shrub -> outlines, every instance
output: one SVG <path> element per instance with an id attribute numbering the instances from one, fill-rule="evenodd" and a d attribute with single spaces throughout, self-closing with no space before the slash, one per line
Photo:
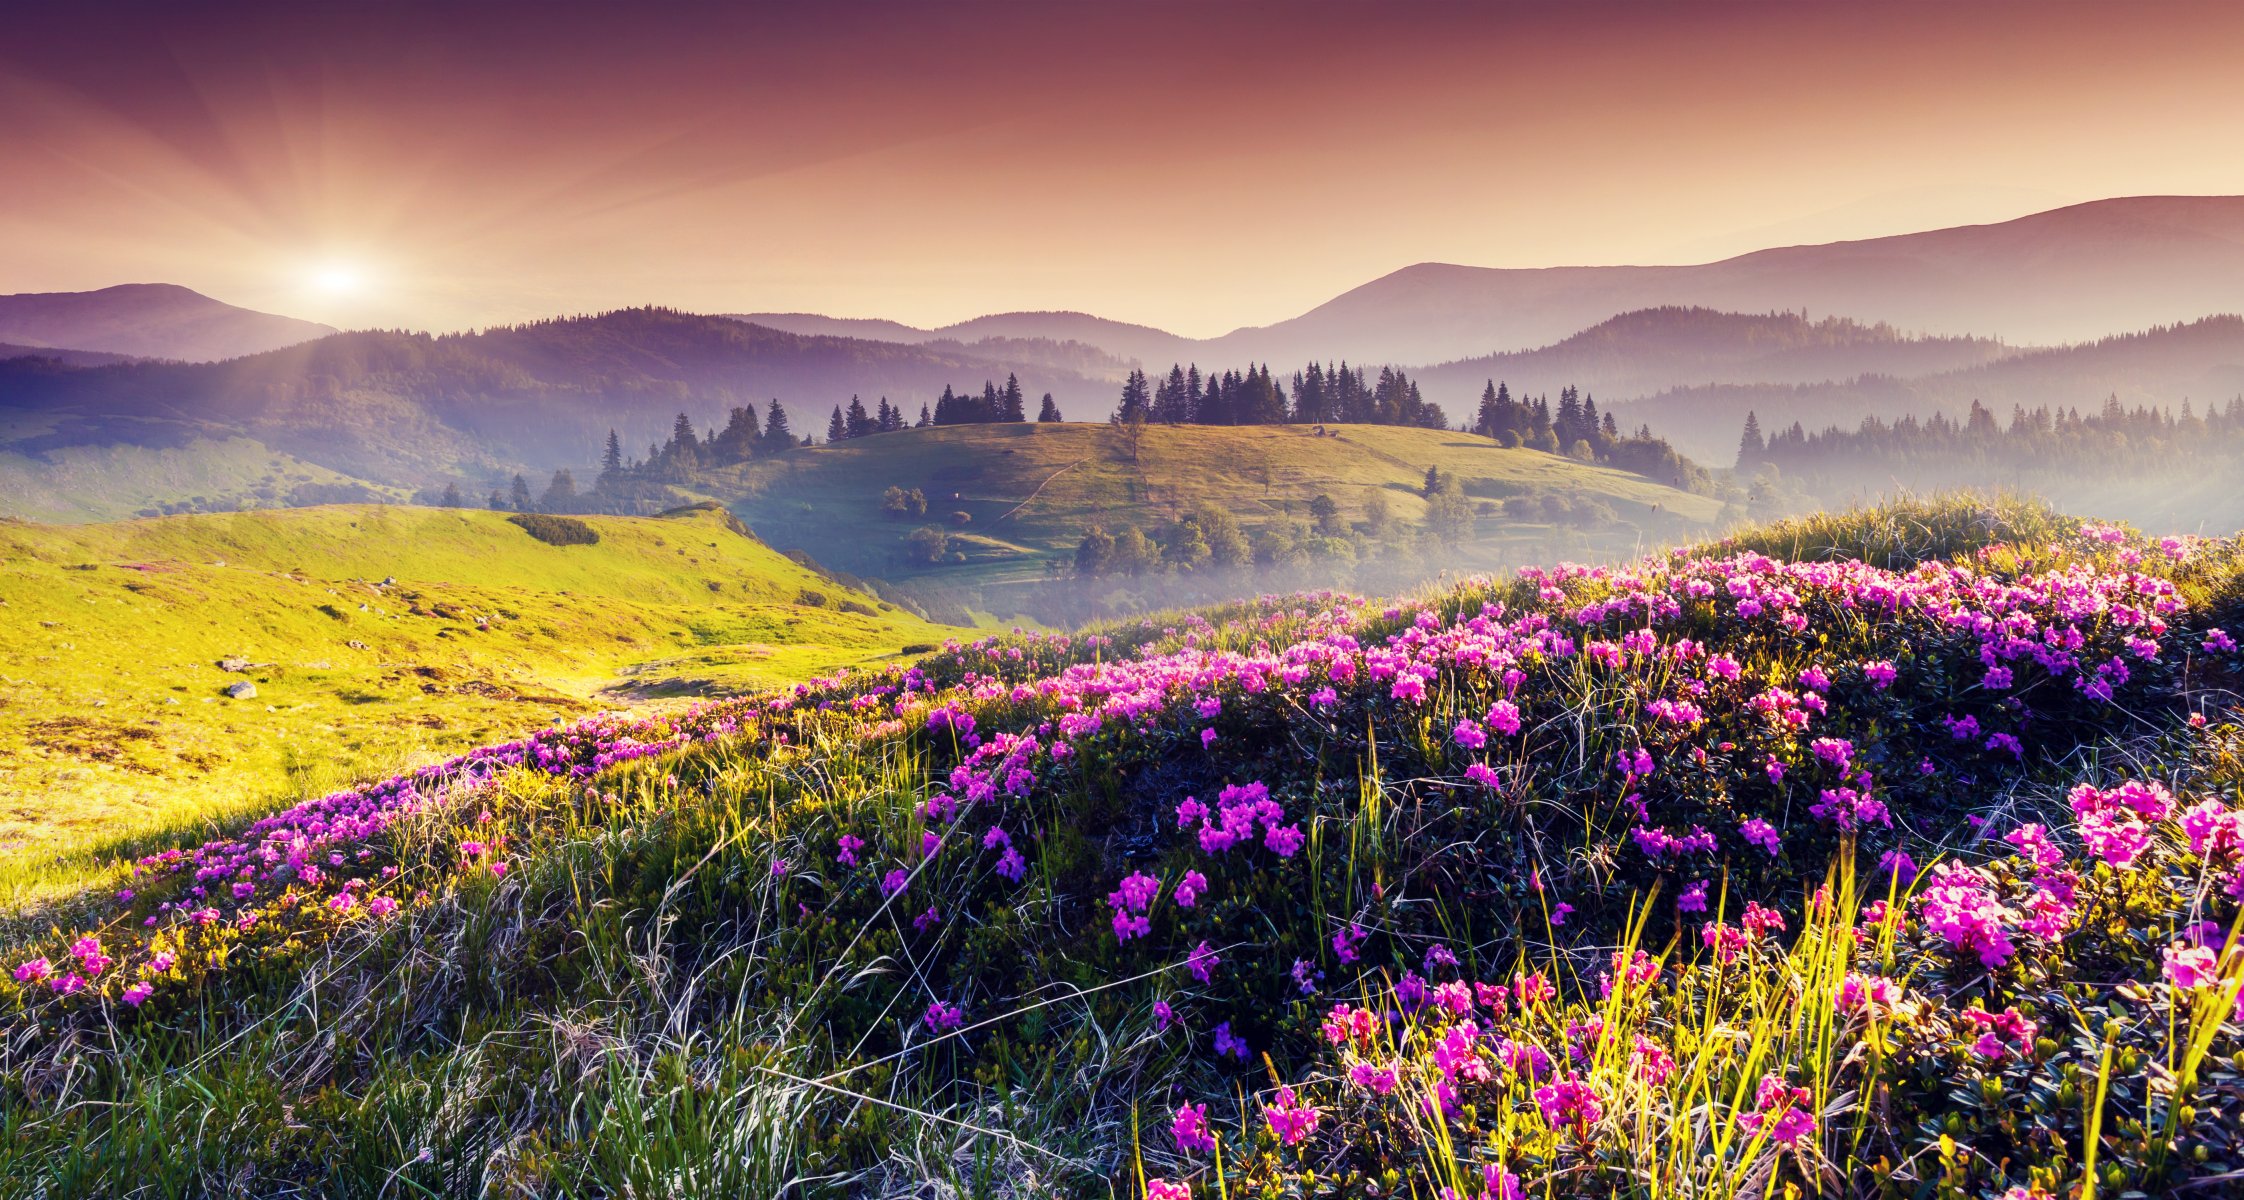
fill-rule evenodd
<path id="1" fill-rule="evenodd" d="M 507 521 L 520 527 L 531 536 L 542 542 L 556 546 L 595 545 L 601 540 L 597 530 L 583 520 L 573 517 L 528 513 L 510 515 Z"/>
<path id="2" fill-rule="evenodd" d="M 945 561 L 950 551 L 950 536 L 937 526 L 922 526 L 905 537 L 907 556 L 913 561 L 932 564 Z"/>

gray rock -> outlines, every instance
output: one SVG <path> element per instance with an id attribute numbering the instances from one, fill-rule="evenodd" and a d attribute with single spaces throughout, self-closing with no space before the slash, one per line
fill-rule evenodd
<path id="1" fill-rule="evenodd" d="M 246 681 L 242 681 L 229 685 L 225 690 L 225 694 L 231 698 L 239 700 L 254 698 L 257 694 L 257 690 L 254 684 Z"/>
<path id="2" fill-rule="evenodd" d="M 242 673 L 247 671 L 251 665 L 246 659 L 235 657 L 228 657 L 217 661 L 217 667 L 222 671 L 233 673 Z"/>

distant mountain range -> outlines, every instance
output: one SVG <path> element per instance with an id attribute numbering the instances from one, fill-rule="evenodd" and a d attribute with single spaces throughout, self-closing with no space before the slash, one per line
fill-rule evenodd
<path id="1" fill-rule="evenodd" d="M 1991 405 L 2212 402 L 2244 392 L 2244 319 L 2207 315 L 2244 311 L 2244 197 L 2139 197 L 2084 204 L 2005 222 L 1861 241 L 1773 249 L 1700 266 L 1497 269 L 1421 264 L 1372 281 L 1286 322 L 1205 340 L 1071 312 L 1005 312 L 937 328 L 797 313 L 692 314 L 647 308 L 456 335 L 354 332 L 241 309 L 169 284 L 0 297 L 0 468 L 47 471 L 49 489 L 68 486 L 49 451 L 181 447 L 190 442 L 250 439 L 306 464 L 392 487 L 418 487 L 437 477 L 588 464 L 610 426 L 634 449 L 666 437 L 676 412 L 707 423 L 735 405 L 784 400 L 798 433 L 821 433 L 831 406 L 887 396 L 913 413 L 946 386 L 971 391 L 1016 372 L 1032 401 L 1048 390 L 1075 420 L 1104 419 L 1133 363 L 1157 375 L 1176 362 L 1217 370 L 1268 362 L 1283 379 L 1309 361 L 1402 365 L 1455 420 L 1468 420 L 1485 380 L 1503 380 L 1520 396 L 1580 385 L 1626 424 L 1645 423 L 1703 461 L 1726 464 L 1746 410 L 1773 429 Z"/>
<path id="2" fill-rule="evenodd" d="M 1563 386 L 1577 385 L 1596 396 L 1614 399 L 1643 396 L 1680 387 L 1705 384 L 1815 383 L 1872 374 L 1911 376 L 1983 365 L 2017 354 L 2017 349 L 1987 338 L 1908 336 L 1887 325 L 1867 325 L 1841 316 L 1812 320 L 1798 313 L 1741 314 L 1702 308 L 1666 307 L 1626 312 L 1542 348 L 1478 357 L 1417 369 L 1412 377 L 1458 416 L 1490 379 L 1504 381 L 1516 395 L 1556 394 Z"/>
<path id="3" fill-rule="evenodd" d="M 1679 305 L 1735 312 L 1803 311 L 1812 316 L 1838 315 L 1918 333 L 2000 339 L 2012 343 L 2063 343 L 2244 309 L 2244 197 L 2117 197 L 1998 222 L 1880 238 L 1770 249 L 1700 265 L 1496 268 L 1424 262 L 1375 279 L 1289 320 L 1202 340 L 1077 313 L 1029 312 L 992 315 L 931 331 L 879 320 L 846 320 L 807 314 L 750 314 L 743 318 L 777 328 L 914 343 L 940 337 L 1044 337 L 1085 342 L 1153 369 L 1181 360 L 1228 367 L 1255 360 L 1287 367 L 1314 359 L 1405 365 L 1440 363 L 1549 344 L 1621 313 Z"/>
<path id="4" fill-rule="evenodd" d="M 180 286 L 168 284 L 126 284 L 88 292 L 0 295 L 0 342 L 33 350 L 56 349 L 195 362 L 216 361 L 275 349 L 336 333 L 331 326 L 234 307 Z M 13 356 L 14 348 L 0 352 L 0 356 Z"/>
<path id="5" fill-rule="evenodd" d="M 591 463 L 611 427 L 634 449 L 668 436 L 674 416 L 684 411 L 698 424 L 722 418 L 728 408 L 782 399 L 797 433 L 823 433 L 829 408 L 859 393 L 870 406 L 883 394 L 908 401 L 912 409 L 947 386 L 975 390 L 1008 374 L 1004 364 L 931 346 L 792 334 L 722 318 L 650 308 L 453 335 L 355 331 L 219 363 L 135 362 L 70 370 L 42 357 L 0 361 L 0 449 L 30 455 L 78 445 L 176 446 L 195 438 L 249 437 L 323 467 L 382 483 L 416 483 L 450 474 Z M 1051 389 L 1087 399 L 1111 391 L 1110 383 L 1069 370 L 1023 367 L 1018 373 L 1031 398 Z"/>
<path id="6" fill-rule="evenodd" d="M 1686 453 L 1712 465 L 1728 465 L 1746 414 L 1753 410 L 1765 428 L 1781 428 L 1797 421 L 1813 432 L 1834 425 L 1852 429 L 1867 415 L 1888 419 L 1907 414 L 1958 413 L 1977 399 L 2007 421 L 2012 406 L 2099 409 L 2113 396 L 2126 408 L 2144 405 L 2177 408 L 2187 400 L 2199 410 L 2244 394 L 2244 317 L 2225 315 L 2067 346 L 2023 350 L 1979 365 L 1906 377 L 1875 373 L 1819 383 L 1719 383 L 1670 389 L 1636 400 L 1605 405 L 1624 423 L 1648 422 Z"/>

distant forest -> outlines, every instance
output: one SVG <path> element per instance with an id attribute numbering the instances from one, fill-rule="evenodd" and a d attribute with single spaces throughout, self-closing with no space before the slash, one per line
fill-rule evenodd
<path id="1" fill-rule="evenodd" d="M 1809 432 L 1799 422 L 1769 434 L 1749 411 L 1739 441 L 1737 475 L 1751 482 L 1755 509 L 1800 508 L 1901 488 L 2008 487 L 2040 493 L 2057 503 L 2137 520 L 2157 520 L 2196 515 L 2215 526 L 2232 527 L 2244 514 L 2244 396 L 2209 406 L 2201 416 L 2187 400 L 2176 409 L 2150 406 L 2125 407 L 2113 396 L 2098 410 L 2014 405 L 2007 423 L 1976 400 L 1960 420 L 1945 416 L 1862 419 L 1857 427 Z"/>
<path id="2" fill-rule="evenodd" d="M 1425 400 L 1418 385 L 1400 370 L 1384 366 L 1374 380 L 1366 370 L 1313 363 L 1292 375 L 1290 396 L 1266 365 L 1203 376 L 1197 366 L 1175 365 L 1157 386 L 1141 370 L 1130 373 L 1110 421 L 1119 424 L 1263 425 L 1268 424 L 1376 424 L 1451 429 L 1442 408 Z M 1563 387 L 1555 410 L 1546 396 L 1531 400 L 1512 397 L 1507 384 L 1488 380 L 1470 431 L 1504 445 L 1564 454 L 1581 461 L 1609 465 L 1687 490 L 1704 490 L 1708 482 L 1705 472 L 1644 426 L 1624 436 L 1611 414 L 1599 414 L 1594 398 L 1574 386 Z"/>

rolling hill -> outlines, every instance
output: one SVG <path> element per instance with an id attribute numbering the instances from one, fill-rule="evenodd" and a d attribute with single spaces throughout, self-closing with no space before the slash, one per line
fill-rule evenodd
<path id="1" fill-rule="evenodd" d="M 940 642 L 948 631 L 836 583 L 779 555 L 716 509 L 686 509 L 660 518 L 586 518 L 596 545 L 547 545 L 499 513 L 418 508 L 342 506 L 58 527 L 0 521 L 0 798 L 0 888 L 47 878 L 39 863 L 58 853 L 73 863 L 122 835 L 320 791 L 434 755 L 646 697 L 770 686 L 892 654 L 906 644 Z M 247 683 L 255 695 L 231 699 L 227 687 Z"/>
<path id="2" fill-rule="evenodd" d="M 1304 426 L 1148 426 L 1135 460 L 1111 426 L 1028 424 L 943 427 L 869 436 L 748 464 L 713 476 L 708 486 L 776 547 L 803 549 L 826 567 L 895 582 L 919 596 L 965 595 L 969 607 L 1004 613 L 1051 570 L 1070 560 L 1087 526 L 1157 528 L 1204 502 L 1234 515 L 1249 531 L 1276 523 L 1307 522 L 1312 499 L 1329 494 L 1347 522 L 1361 518 L 1366 497 L 1380 495 L 1398 524 L 1415 531 L 1426 509 L 1418 490 L 1430 466 L 1459 479 L 1484 510 L 1472 537 L 1445 549 L 1427 568 L 1488 569 L 1549 545 L 1557 531 L 1548 521 L 1511 520 L 1493 511 L 1505 496 L 1558 496 L 1607 504 L 1619 519 L 1592 539 L 1607 552 L 1704 526 L 1718 517 L 1719 503 L 1641 477 L 1531 450 L 1508 450 L 1473 435 L 1387 426 L 1336 426 L 1323 438 Z M 912 561 L 904 537 L 926 522 L 949 530 L 958 559 L 934 564 Z M 889 486 L 921 490 L 929 504 L 925 518 L 898 520 L 882 514 L 883 495 Z"/>
<path id="3" fill-rule="evenodd" d="M 0 294 L 0 343 L 185 361 L 213 361 L 264 352 L 336 333 L 330 326 L 235 307 L 180 286 L 168 284 L 125 284 L 88 292 Z"/>

